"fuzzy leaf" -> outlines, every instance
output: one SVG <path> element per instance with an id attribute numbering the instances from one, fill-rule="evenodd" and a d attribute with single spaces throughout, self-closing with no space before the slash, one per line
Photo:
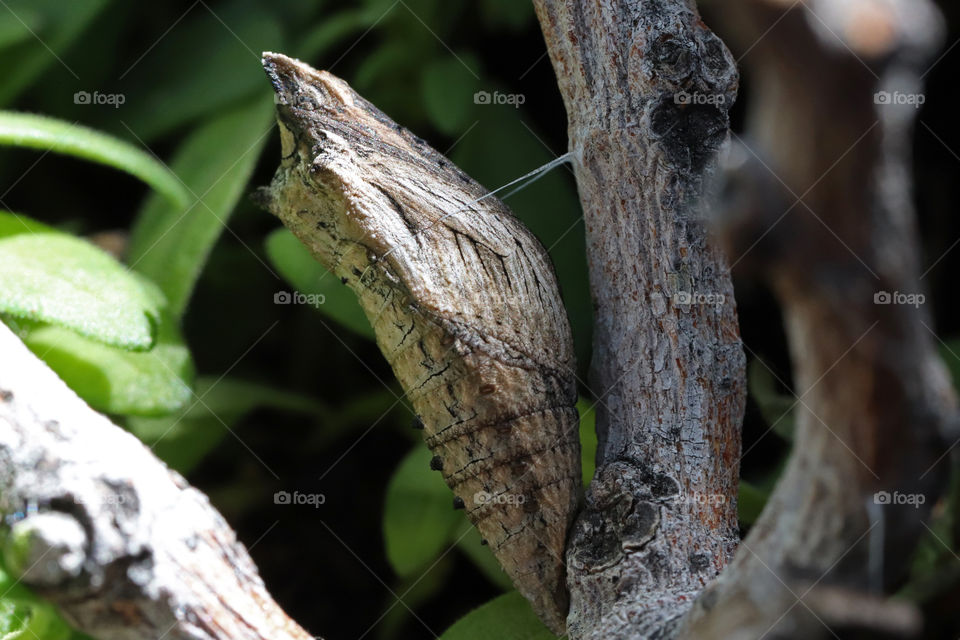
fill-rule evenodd
<path id="1" fill-rule="evenodd" d="M 58 232 L 22 233 L 3 237 L 4 229 L 24 228 L 18 220 L 3 214 L 0 218 L 0 312 L 19 318 L 48 323 L 71 329 L 88 338 L 116 347 L 133 350 L 146 350 L 154 345 L 159 312 L 153 285 L 133 275 L 109 255 L 86 241 Z"/>
<path id="2" fill-rule="evenodd" d="M 55 326 L 34 327 L 18 332 L 28 347 L 42 359 L 82 398 L 95 409 L 112 414 L 145 415 L 163 415 L 179 409 L 191 398 L 194 370 L 190 353 L 182 341 L 174 320 L 163 313 L 155 346 L 147 352 L 129 352 L 87 339 L 71 331 Z"/>

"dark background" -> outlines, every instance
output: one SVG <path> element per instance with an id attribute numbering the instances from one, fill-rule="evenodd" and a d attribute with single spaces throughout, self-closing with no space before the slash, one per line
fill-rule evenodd
<path id="1" fill-rule="evenodd" d="M 263 47 L 295 54 L 297 42 L 344 13 L 366 7 L 381 19 L 361 38 L 362 28 L 307 61 L 319 68 L 330 68 L 392 117 L 421 136 L 490 188 L 499 186 L 566 151 L 566 117 L 532 7 L 520 0 L 329 2 L 214 0 L 208 2 L 110 3 L 73 42 L 55 52 L 81 77 L 79 81 L 54 61 L 38 81 L 5 105 L 83 123 L 146 146 L 165 159 L 205 114 L 160 126 L 151 119 L 170 106 L 165 96 L 192 100 L 175 89 L 216 52 L 229 52 L 236 74 L 262 77 L 256 56 Z M 385 488 L 400 459 L 417 443 L 408 408 L 396 405 L 371 431 L 369 415 L 334 427 L 299 415 L 261 409 L 243 418 L 189 477 L 224 513 L 253 554 L 271 591 L 296 620 L 327 639 L 370 637 L 430 637 L 429 632 L 401 605 L 394 606 L 389 625 L 370 626 L 396 601 L 390 592 L 399 584 L 384 554 L 381 522 Z M 368 402 L 378 416 L 400 390 L 374 344 L 333 323 L 320 324 L 317 312 L 307 307 L 277 307 L 271 303 L 274 291 L 286 288 L 251 252 L 267 262 L 262 241 L 279 223 L 243 199 L 236 210 L 213 253 L 185 318 L 185 334 L 201 373 L 262 382 L 315 398 L 331 407 Z M 960 223 L 954 214 L 960 197 L 960 132 L 955 123 L 960 46 L 952 50 L 931 70 L 916 138 L 916 200 L 924 244 L 924 268 L 940 260 L 924 281 L 932 297 L 937 331 L 944 340 L 960 335 L 954 290 L 960 249 L 949 250 L 960 238 Z M 84 234 L 127 229 L 147 192 L 142 183 L 113 170 L 63 157 L 0 148 L 0 192 L 6 207 Z M 579 208 L 571 172 L 562 167 L 508 201 L 549 248 L 556 263 L 577 339 L 581 378 L 586 380 L 590 335 L 590 310 Z M 500 592 L 462 553 L 450 553 L 443 586 L 414 607 L 419 618 L 436 633 Z M 782 378 L 789 381 L 789 362 L 776 304 L 763 286 L 737 278 L 738 303 L 744 342 Z M 743 460 L 743 477 L 767 483 L 790 446 L 776 434 L 761 438 L 769 427 L 751 398 L 744 430 L 744 448 L 757 444 Z M 446 122 L 427 106 L 423 77 L 434 69 L 453 79 L 439 107 L 460 114 Z M 322 509 L 291 510 L 272 504 L 274 490 L 322 491 L 328 500 Z M 128 101 L 118 109 L 74 105 L 75 90 L 124 93 Z M 279 141 L 274 129 L 249 187 L 268 183 L 279 159 Z M 476 89 L 524 95 L 521 109 L 472 104 Z M 276 37 L 253 26 L 251 38 L 235 24 L 239 16 L 267 16 L 280 26 Z M 951 27 L 944 50 L 960 38 L 956 5 L 943 5 Z M 201 84 L 204 100 L 215 98 L 228 79 L 218 75 Z M 242 98 L 270 91 L 266 79 L 252 80 Z M 743 123 L 742 99 L 732 115 L 736 131 Z M 475 73 L 458 75 L 456 53 Z M 209 112 L 229 107 L 237 96 L 227 96 Z M 0 86 L 9 70 L 0 54 Z M 14 18 L 0 6 L 0 25 Z M 280 323 L 257 342 L 274 320 Z"/>

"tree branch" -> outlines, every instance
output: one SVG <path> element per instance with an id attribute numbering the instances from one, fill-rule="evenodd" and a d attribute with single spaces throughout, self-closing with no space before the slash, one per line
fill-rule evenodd
<path id="1" fill-rule="evenodd" d="M 864 597 L 892 593 L 902 581 L 924 521 L 943 490 L 949 463 L 936 464 L 947 450 L 943 438 L 957 429 L 956 398 L 939 357 L 919 275 L 920 252 L 912 207 L 910 144 L 925 59 L 940 40 L 941 22 L 931 2 L 916 0 L 809 1 L 792 9 L 772 0 L 738 0 L 721 8 L 743 49 L 753 49 L 744 59 L 755 82 L 747 135 L 730 182 L 732 194 L 729 233 L 731 252 L 771 283 L 784 309 L 798 398 L 797 432 L 792 458 L 768 505 L 730 567 L 699 601 L 688 630 L 696 638 L 767 637 L 820 637 L 834 624 L 823 608 L 810 605 L 807 590 L 845 588 Z"/>
<path id="2" fill-rule="evenodd" d="M 0 324 L 0 506 L 8 527 L 4 557 L 19 580 L 53 602 L 76 628 L 101 640 L 306 640 L 313 637 L 289 619 L 269 595 L 249 555 L 208 499 L 152 455 L 144 445 L 85 404 L 5 326 Z"/>
<path id="3" fill-rule="evenodd" d="M 577 519 L 568 547 L 568 581 L 571 591 L 570 635 L 574 638 L 651 637 L 667 633 L 705 585 L 726 565 L 738 541 L 736 500 L 741 423 L 745 401 L 744 362 L 730 277 L 722 254 L 709 236 L 701 199 L 706 181 L 715 168 L 715 153 L 728 136 L 728 112 L 737 90 L 736 64 L 723 44 L 701 21 L 691 1 L 534 0 L 567 110 L 570 142 L 586 224 L 590 276 L 595 305 L 595 330 L 591 383 L 598 398 L 599 467 L 588 492 L 586 511 Z"/>

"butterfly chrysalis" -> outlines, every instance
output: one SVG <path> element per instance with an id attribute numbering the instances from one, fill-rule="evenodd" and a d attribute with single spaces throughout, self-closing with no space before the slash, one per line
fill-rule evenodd
<path id="1" fill-rule="evenodd" d="M 289 228 L 333 274 L 352 287 L 374 329 L 378 343 L 418 415 L 415 420 L 434 456 L 429 467 L 440 472 L 455 494 L 454 505 L 463 508 L 516 586 L 531 602 L 535 611 L 556 633 L 563 633 L 568 604 L 563 551 L 579 493 L 580 463 L 572 339 L 553 268 L 543 247 L 498 199 L 420 139 L 398 125 L 336 77 L 283 55 L 266 53 L 263 63 L 276 92 L 283 158 L 271 185 L 258 191 L 257 198 Z"/>

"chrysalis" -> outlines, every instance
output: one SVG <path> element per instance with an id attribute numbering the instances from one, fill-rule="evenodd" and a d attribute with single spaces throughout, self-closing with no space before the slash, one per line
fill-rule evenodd
<path id="1" fill-rule="evenodd" d="M 543 247 L 499 199 L 485 197 L 486 190 L 420 139 L 398 125 L 336 77 L 279 54 L 266 53 L 263 62 L 277 95 L 283 159 L 270 187 L 258 191 L 260 202 L 283 221 L 327 268 L 354 289 L 376 334 L 378 344 L 416 411 L 433 458 L 430 466 L 442 473 L 448 485 L 519 590 L 553 631 L 563 633 L 568 605 L 564 565 L 565 538 L 575 510 L 579 488 L 579 443 L 571 333 L 551 263 Z"/>

